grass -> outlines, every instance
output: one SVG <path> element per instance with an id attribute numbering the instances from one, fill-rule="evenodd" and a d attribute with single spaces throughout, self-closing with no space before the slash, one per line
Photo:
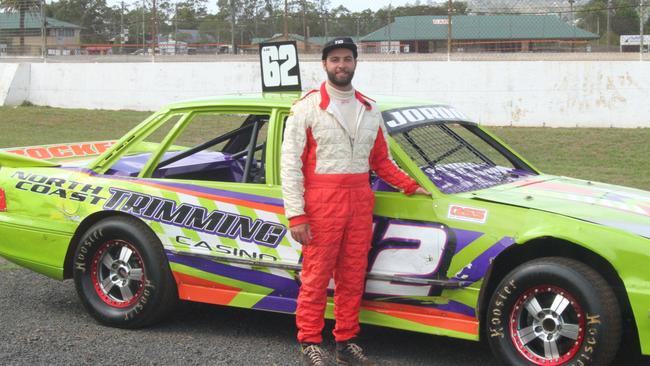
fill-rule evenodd
<path id="1" fill-rule="evenodd" d="M 0 147 L 14 147 L 63 142 L 90 141 L 94 140 L 117 139 L 148 116 L 150 112 L 67 109 L 43 107 L 22 106 L 18 107 L 0 107 Z"/>
<path id="2" fill-rule="evenodd" d="M 650 190 L 650 128 L 641 129 L 593 128 L 539 128 L 489 127 L 489 129 L 529 160 L 534 165 L 545 173 L 567 176 L 622 185 Z M 0 107 L 0 147 L 13 147 L 48 143 L 116 139 L 148 116 L 150 112 L 60 109 L 44 107 L 23 106 L 19 107 Z"/>
<path id="3" fill-rule="evenodd" d="M 543 172 L 547 173 L 634 187 L 650 191 L 650 128 L 623 129 L 619 128 L 538 128 L 490 127 L 489 130 L 498 136 L 526 158 L 530 162 Z"/>

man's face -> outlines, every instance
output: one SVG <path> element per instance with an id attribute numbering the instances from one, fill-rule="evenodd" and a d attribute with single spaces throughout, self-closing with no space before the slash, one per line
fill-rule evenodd
<path id="1" fill-rule="evenodd" d="M 338 48 L 329 52 L 326 58 L 323 62 L 323 66 L 328 76 L 329 81 L 336 86 L 344 87 L 349 86 L 353 78 L 356 67 L 356 61 L 351 50 L 344 48 Z"/>

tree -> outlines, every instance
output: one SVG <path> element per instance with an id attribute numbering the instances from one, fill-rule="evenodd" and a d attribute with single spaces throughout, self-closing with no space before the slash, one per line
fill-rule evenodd
<path id="1" fill-rule="evenodd" d="M 613 31 L 619 35 L 624 35 L 639 34 L 640 31 L 639 26 L 638 0 L 621 0 L 619 1 L 615 1 L 617 7 L 613 12 L 613 17 L 611 20 L 611 26 Z"/>
<path id="2" fill-rule="evenodd" d="M 41 4 L 41 0 L 0 0 L 0 8 L 11 10 L 19 12 L 19 24 L 20 46 L 20 50 L 24 52 L 25 42 L 25 16 L 28 11 L 40 9 Z"/>
<path id="3" fill-rule="evenodd" d="M 108 7 L 105 0 L 60 0 L 46 6 L 46 14 L 51 17 L 81 26 L 81 43 L 106 43 L 112 37 L 118 34 L 119 20 L 119 12 Z"/>
<path id="4" fill-rule="evenodd" d="M 610 23 L 611 33 L 607 35 L 607 0 L 590 0 L 577 14 L 578 26 L 594 33 L 598 33 L 603 38 L 608 36 L 612 44 L 618 44 L 619 40 L 619 35 L 630 34 L 639 34 L 639 25 L 638 0 L 611 0 L 610 9 Z"/>

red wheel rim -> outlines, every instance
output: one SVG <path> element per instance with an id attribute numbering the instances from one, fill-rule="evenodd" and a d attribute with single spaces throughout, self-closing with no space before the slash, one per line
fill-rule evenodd
<path id="1" fill-rule="evenodd" d="M 103 243 L 99 248 L 92 259 L 91 268 L 91 277 L 93 286 L 97 294 L 107 305 L 117 308 L 126 308 L 136 303 L 139 299 L 144 291 L 145 275 L 145 270 L 141 255 L 131 243 L 121 240 L 113 240 Z"/>
<path id="2" fill-rule="evenodd" d="M 585 336 L 585 315 L 578 301 L 567 291 L 559 287 L 550 285 L 540 285 L 529 289 L 518 297 L 515 303 L 509 319 L 511 339 L 518 352 L 529 361 L 536 365 L 560 365 L 566 362 L 576 355 Z"/>

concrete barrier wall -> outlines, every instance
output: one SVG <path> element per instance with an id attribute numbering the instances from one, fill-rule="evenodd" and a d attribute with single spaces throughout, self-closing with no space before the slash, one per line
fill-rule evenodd
<path id="1" fill-rule="evenodd" d="M 402 62 L 367 61 L 359 63 L 354 84 L 371 97 L 379 94 L 424 97 L 436 102 L 454 105 L 476 121 L 487 125 L 612 127 L 650 127 L 650 64 L 636 61 L 559 61 L 439 62 L 434 61 Z M 186 99 L 233 93 L 257 92 L 261 90 L 259 65 L 254 62 L 214 62 L 210 63 L 44 63 L 27 64 L 17 67 L 12 64 L 0 64 L 0 104 L 14 104 L 24 100 L 39 105 L 70 108 L 154 110 L 168 103 Z M 325 76 L 319 62 L 303 62 L 301 65 L 303 88 L 316 88 Z M 12 83 L 8 88 L 4 85 L 10 78 Z M 13 72 L 15 77 L 7 77 Z"/>
<path id="2" fill-rule="evenodd" d="M 4 64 L 0 63 L 0 106 L 5 105 L 16 105 L 20 104 L 28 98 L 30 81 L 30 68 L 29 64 Z"/>

